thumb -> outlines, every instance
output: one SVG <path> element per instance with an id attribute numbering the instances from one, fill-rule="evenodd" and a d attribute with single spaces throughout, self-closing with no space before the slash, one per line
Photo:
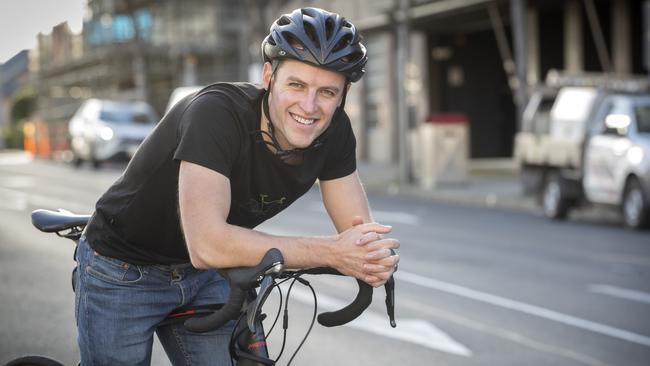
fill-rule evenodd
<path id="1" fill-rule="evenodd" d="M 352 226 L 355 226 L 363 224 L 364 222 L 363 218 L 360 216 L 354 216 L 352 220 Z"/>

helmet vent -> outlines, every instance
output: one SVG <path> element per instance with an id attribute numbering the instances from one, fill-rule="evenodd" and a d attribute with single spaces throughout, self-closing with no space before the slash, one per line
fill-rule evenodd
<path id="1" fill-rule="evenodd" d="M 325 21 L 326 39 L 330 39 L 333 33 L 335 27 L 334 20 L 331 18 L 327 18 Z"/>
<path id="2" fill-rule="evenodd" d="M 351 34 L 347 34 L 342 37 L 333 49 L 333 52 L 336 52 L 344 48 L 350 44 L 352 39 L 352 35 Z"/>
<path id="3" fill-rule="evenodd" d="M 289 32 L 283 32 L 283 35 L 287 42 L 295 49 L 299 50 L 303 50 L 306 48 L 305 47 L 301 41 L 292 34 Z"/>
<path id="4" fill-rule="evenodd" d="M 281 17 L 277 20 L 277 24 L 281 26 L 283 26 L 291 24 L 291 19 L 287 16 L 286 15 Z"/>
<path id="5" fill-rule="evenodd" d="M 308 37 L 314 44 L 318 45 L 319 43 L 317 33 L 312 24 L 308 22 L 304 22 L 303 26 L 305 32 Z"/>

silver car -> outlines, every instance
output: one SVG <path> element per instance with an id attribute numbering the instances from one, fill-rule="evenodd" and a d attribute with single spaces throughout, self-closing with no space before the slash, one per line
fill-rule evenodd
<path id="1" fill-rule="evenodd" d="M 140 144 L 152 130 L 155 126 L 159 118 L 155 111 L 148 103 L 142 102 L 89 99 L 82 104 L 70 121 L 69 130 L 74 164 L 78 166 L 84 161 L 90 161 L 94 167 L 98 167 L 104 161 L 116 159 L 130 159 Z"/>

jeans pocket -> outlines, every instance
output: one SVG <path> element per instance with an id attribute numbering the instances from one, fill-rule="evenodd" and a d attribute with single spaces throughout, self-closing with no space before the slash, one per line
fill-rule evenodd
<path id="1" fill-rule="evenodd" d="M 91 259 L 86 267 L 86 272 L 93 277 L 114 284 L 121 284 L 125 285 L 138 283 L 143 277 L 142 271 L 140 267 L 117 259 L 103 256 L 96 252 L 92 252 Z"/>

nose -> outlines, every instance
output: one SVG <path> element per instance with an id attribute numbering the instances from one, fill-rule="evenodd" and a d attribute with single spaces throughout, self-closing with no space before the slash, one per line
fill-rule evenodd
<path id="1" fill-rule="evenodd" d="M 316 112 L 318 108 L 317 103 L 317 93 L 314 91 L 309 91 L 311 92 L 305 94 L 301 100 L 299 104 L 301 108 L 305 113 L 310 115 L 315 113 Z"/>

